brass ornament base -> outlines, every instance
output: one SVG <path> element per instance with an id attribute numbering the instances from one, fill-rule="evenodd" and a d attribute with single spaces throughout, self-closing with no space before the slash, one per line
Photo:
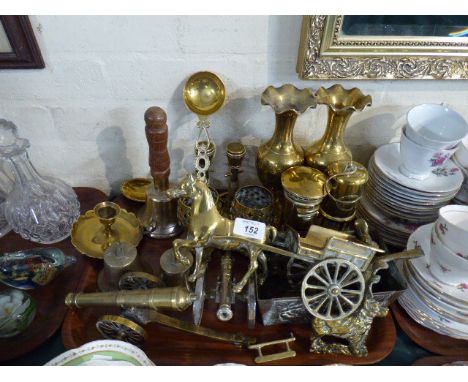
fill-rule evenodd
<path id="1" fill-rule="evenodd" d="M 388 313 L 389 309 L 371 297 L 365 299 L 363 305 L 352 315 L 343 319 L 335 320 L 325 320 L 315 317 L 312 324 L 313 330 L 313 334 L 311 340 L 310 352 L 321 354 L 332 354 L 351 355 L 359 357 L 366 357 L 368 354 L 366 343 L 368 335 L 375 317 L 385 317 Z M 346 344 L 335 342 L 325 342 L 324 337 L 340 338 L 348 343 Z"/>
<path id="2" fill-rule="evenodd" d="M 122 193 L 127 199 L 138 202 L 146 202 L 147 191 L 148 187 L 152 184 L 152 179 L 146 178 L 135 178 L 126 181 L 121 185 L 120 189 Z"/>

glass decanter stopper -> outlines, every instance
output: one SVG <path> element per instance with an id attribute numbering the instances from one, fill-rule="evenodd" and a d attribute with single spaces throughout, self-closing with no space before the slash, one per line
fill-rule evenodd
<path id="1" fill-rule="evenodd" d="M 63 240 L 69 236 L 73 225 L 80 213 L 80 206 L 76 195 L 73 189 L 62 181 L 52 177 L 39 175 L 30 161 L 27 150 L 30 141 L 18 137 L 16 126 L 11 122 L 0 119 L 0 156 L 10 164 L 15 178 L 15 183 L 5 202 L 4 212 L 6 219 L 14 231 L 19 234 L 25 239 L 45 244 L 55 243 Z"/>

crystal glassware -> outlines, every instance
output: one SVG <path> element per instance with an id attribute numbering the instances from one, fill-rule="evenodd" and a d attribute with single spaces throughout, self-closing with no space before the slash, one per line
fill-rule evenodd
<path id="1" fill-rule="evenodd" d="M 18 137 L 16 126 L 11 122 L 4 120 L 0 120 L 0 156 L 10 164 L 15 178 L 13 189 L 6 198 L 4 209 L 6 219 L 14 231 L 19 234 L 25 239 L 45 244 L 55 243 L 63 240 L 69 236 L 73 225 L 80 213 L 80 206 L 76 195 L 73 189 L 61 180 L 47 176 L 41 176 L 36 170 L 30 161 L 27 151 L 29 140 Z"/>

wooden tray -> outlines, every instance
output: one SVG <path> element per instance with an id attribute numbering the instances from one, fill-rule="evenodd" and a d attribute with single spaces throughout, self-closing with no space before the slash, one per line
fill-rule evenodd
<path id="1" fill-rule="evenodd" d="M 459 361 L 467 362 L 468 364 L 468 355 L 460 355 L 458 356 L 436 356 L 424 357 L 420 359 L 413 363 L 413 366 L 441 366 L 447 364 L 448 364 Z"/>
<path id="2" fill-rule="evenodd" d="M 215 302 L 206 300 L 202 325 L 218 330 L 243 333 L 252 336 L 256 336 L 262 341 L 288 337 L 290 332 L 294 333 L 296 340 L 291 346 L 297 353 L 297 357 L 269 363 L 267 365 L 313 365 L 337 363 L 354 364 L 374 364 L 385 358 L 393 350 L 396 340 L 396 330 L 390 313 L 387 317 L 375 319 L 368 341 L 369 356 L 364 358 L 347 356 L 319 355 L 309 353 L 309 338 L 311 331 L 310 325 L 279 325 L 266 327 L 261 324 L 261 319 L 257 313 L 257 324 L 255 330 L 247 330 L 247 315 L 245 303 L 238 302 L 234 307 L 234 318 L 227 323 L 219 322 L 215 316 L 217 307 Z M 256 352 L 218 341 L 154 324 L 148 324 L 145 328 L 148 333 L 148 339 L 143 349 L 156 365 L 209 365 L 230 362 L 253 365 Z M 62 338 L 67 349 L 76 348 L 91 340 L 103 339 L 94 326 L 100 315 L 118 313 L 118 310 L 99 308 L 78 310 L 70 310 L 65 319 L 62 329 Z M 154 272 L 159 272 L 159 256 L 167 249 L 171 247 L 171 241 L 150 239 L 145 237 L 138 247 L 142 262 L 151 266 Z M 77 290 L 88 292 L 97 291 L 96 277 L 103 264 L 96 262 L 88 262 Z M 208 270 L 207 285 L 213 289 L 219 267 L 219 255 L 214 254 Z M 242 274 L 246 269 L 248 262 L 246 256 L 236 256 L 234 273 Z M 134 212 L 143 205 L 119 198 L 115 201 L 126 209 Z M 166 313 L 191 321 L 191 307 L 185 312 L 177 314 L 170 312 Z M 272 349 L 265 350 L 266 355 Z"/>
<path id="3" fill-rule="evenodd" d="M 77 252 L 72 245 L 69 238 L 59 243 L 46 245 L 30 242 L 22 238 L 12 231 L 0 239 L 0 246 L 2 253 L 12 251 L 47 246 L 60 248 L 66 254 L 71 254 L 77 257 L 77 263 L 63 271 L 56 279 L 46 286 L 26 291 L 36 300 L 38 307 L 36 317 L 29 327 L 23 333 L 8 339 L 0 339 L 0 362 L 4 362 L 25 354 L 39 346 L 51 337 L 59 328 L 67 311 L 64 301 L 65 294 L 76 289 L 86 262 L 85 257 Z M 92 208 L 98 203 L 108 199 L 104 193 L 96 189 L 80 187 L 75 189 L 79 199 L 82 213 Z M 0 290 L 6 289 L 6 285 L 0 284 Z"/>
<path id="4" fill-rule="evenodd" d="M 396 301 L 391 307 L 392 312 L 396 320 L 403 331 L 417 344 L 421 347 L 433 353 L 448 356 L 468 356 L 468 341 L 453 338 L 439 334 L 415 322 Z"/>

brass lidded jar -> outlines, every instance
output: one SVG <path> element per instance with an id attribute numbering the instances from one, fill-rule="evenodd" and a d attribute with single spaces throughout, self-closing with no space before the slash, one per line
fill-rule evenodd
<path id="1" fill-rule="evenodd" d="M 311 89 L 305 89 L 301 90 L 290 84 L 287 84 L 277 88 L 270 86 L 263 92 L 261 99 L 262 105 L 268 105 L 272 107 L 275 113 L 276 121 L 275 130 L 273 136 L 265 143 L 259 146 L 256 161 L 257 172 L 260 180 L 265 187 L 271 188 L 275 191 L 281 190 L 281 175 L 283 171 L 291 167 L 303 164 L 304 158 L 303 149 L 293 141 L 293 131 L 297 117 L 305 112 L 308 108 L 316 106 L 315 98 Z"/>
<path id="2" fill-rule="evenodd" d="M 319 210 L 320 205 L 325 195 L 325 184 L 327 179 L 326 175 L 319 170 L 304 166 L 294 166 L 283 172 L 281 179 L 285 197 L 284 223 L 293 228 L 301 234 L 305 234 L 308 230 Z"/>
<path id="3" fill-rule="evenodd" d="M 357 204 L 361 197 L 362 191 L 364 186 L 368 180 L 368 171 L 363 165 L 357 162 L 343 160 L 345 161 L 337 161 L 329 164 L 327 172 L 329 177 L 327 181 L 326 188 L 327 195 L 320 207 L 320 212 L 321 216 L 329 220 L 339 223 L 349 222 L 355 218 Z"/>
<path id="4" fill-rule="evenodd" d="M 372 99 L 370 95 L 364 95 L 359 88 L 344 89 L 341 85 L 337 84 L 327 89 L 321 87 L 316 93 L 316 98 L 317 104 L 328 105 L 328 119 L 326 129 L 322 138 L 315 142 L 305 150 L 305 161 L 308 166 L 316 168 L 325 171 L 330 163 L 341 160 L 352 160 L 352 155 L 351 150 L 344 144 L 344 133 L 350 117 L 356 111 L 361 111 L 367 106 L 372 105 Z"/>

